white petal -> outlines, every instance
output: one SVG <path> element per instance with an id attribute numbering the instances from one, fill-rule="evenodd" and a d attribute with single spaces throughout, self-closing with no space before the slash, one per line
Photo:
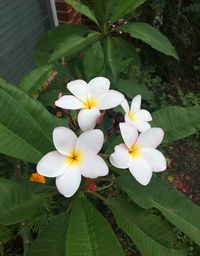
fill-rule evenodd
<path id="1" fill-rule="evenodd" d="M 140 134 L 140 135 L 136 144 L 143 148 L 155 148 L 162 142 L 164 135 L 164 133 L 162 129 L 160 128 L 151 128 L 146 131 Z"/>
<path id="2" fill-rule="evenodd" d="M 77 98 L 75 96 L 69 95 L 65 95 L 58 99 L 55 103 L 56 106 L 64 109 L 69 109 L 73 110 L 80 109 L 84 108 L 84 104 Z"/>
<path id="3" fill-rule="evenodd" d="M 125 118 L 124 116 L 125 120 L 125 122 L 130 123 L 134 124 L 133 123 L 133 122 L 130 118 L 128 114 L 125 114 Z"/>
<path id="4" fill-rule="evenodd" d="M 166 170 L 167 166 L 166 160 L 164 156 L 161 152 L 156 149 L 145 149 L 141 150 L 142 157 L 144 158 L 147 163 L 151 166 L 152 170 L 152 171 L 156 172 L 160 172 Z"/>
<path id="5" fill-rule="evenodd" d="M 137 158 L 137 159 L 132 160 L 130 164 L 129 169 L 130 171 L 137 181 L 143 185 L 147 185 L 149 183 L 152 176 L 152 170 L 150 166 L 141 158 Z"/>
<path id="6" fill-rule="evenodd" d="M 102 131 L 98 129 L 93 129 L 95 130 L 90 130 L 86 131 L 80 135 L 77 141 L 76 149 L 84 154 L 90 155 L 91 154 L 97 154 L 101 149 L 103 145 L 104 137 L 103 133 Z"/>
<path id="7" fill-rule="evenodd" d="M 144 121 L 152 121 L 152 117 L 151 114 L 146 110 L 142 109 L 138 111 L 134 114 L 138 117 L 138 118 Z"/>
<path id="8" fill-rule="evenodd" d="M 114 150 L 115 150 L 110 156 L 110 161 L 112 165 L 118 168 L 120 168 L 124 169 L 128 168 L 130 160 L 129 153 L 128 154 L 128 149 L 125 144 L 120 144 L 116 146 Z"/>
<path id="9" fill-rule="evenodd" d="M 68 166 L 66 162 L 65 161 L 65 156 L 61 155 L 60 153 L 56 151 L 52 151 L 45 155 L 38 163 L 36 168 L 38 173 L 44 176 L 49 177 L 56 177 L 64 173 L 65 170 Z"/>
<path id="10" fill-rule="evenodd" d="M 128 114 L 130 110 L 128 102 L 125 98 L 124 100 L 121 104 L 122 107 L 126 114 L 127 113 Z"/>
<path id="11" fill-rule="evenodd" d="M 94 108 L 95 109 L 83 109 L 79 112 L 78 117 L 78 123 L 82 131 L 84 131 L 92 129 L 96 126 L 96 122 L 100 115 L 100 111 L 98 109 Z"/>
<path id="12" fill-rule="evenodd" d="M 104 110 L 108 109 L 113 108 L 119 105 L 123 102 L 124 98 L 124 95 L 121 93 L 115 90 L 108 90 L 110 91 L 103 93 L 105 94 L 100 95 L 100 97 L 98 99 L 98 107 L 100 110 Z"/>
<path id="13" fill-rule="evenodd" d="M 136 112 L 140 110 L 141 106 L 141 95 L 137 95 L 137 96 L 133 98 L 131 105 L 131 112 Z"/>
<path id="14" fill-rule="evenodd" d="M 140 120 L 137 120 L 133 122 L 134 125 L 139 132 L 144 132 L 150 128 L 151 128 L 150 124 L 148 122 Z"/>
<path id="15" fill-rule="evenodd" d="M 84 177 L 88 178 L 92 178 L 93 179 L 98 177 L 105 176 L 108 174 L 109 170 L 107 165 L 103 159 L 100 156 L 96 155 L 88 155 L 84 158 L 84 162 L 81 165 L 81 173 Z"/>
<path id="16" fill-rule="evenodd" d="M 108 79 L 104 77 L 97 77 L 93 79 L 88 83 L 88 92 L 90 97 L 96 97 L 94 98 L 98 97 L 98 96 L 106 91 L 108 91 L 110 86 L 110 82 L 109 79 Z"/>
<path id="17" fill-rule="evenodd" d="M 56 185 L 59 192 L 66 197 L 71 197 L 78 189 L 80 185 L 81 180 L 81 176 L 80 167 L 75 167 L 70 166 L 65 172 L 64 174 L 56 178 Z"/>
<path id="18" fill-rule="evenodd" d="M 129 149 L 134 145 L 135 145 L 136 142 L 138 137 L 138 133 L 136 129 L 133 124 L 129 123 L 121 123 L 119 124 L 122 137 L 126 145 Z"/>
<path id="19" fill-rule="evenodd" d="M 76 141 L 77 141 L 77 137 L 76 135 L 71 129 L 63 127 L 58 127 L 53 130 L 53 141 L 56 148 L 61 154 L 66 155 L 70 155 L 71 151 L 75 149 Z"/>
<path id="20" fill-rule="evenodd" d="M 74 80 L 67 84 L 67 87 L 71 93 L 82 101 L 85 101 L 87 98 L 87 83 L 83 80 Z"/>

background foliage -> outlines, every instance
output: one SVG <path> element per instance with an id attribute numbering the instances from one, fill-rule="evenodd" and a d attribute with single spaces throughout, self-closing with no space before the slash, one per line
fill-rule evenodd
<path id="1" fill-rule="evenodd" d="M 83 15 L 83 25 L 67 24 L 54 29 L 43 36 L 38 42 L 33 58 L 38 67 L 27 75 L 17 86 L 0 79 L 0 151 L 3 155 L 0 165 L 0 254 L 5 255 L 53 255 L 57 256 L 94 255 L 140 255 L 152 256 L 169 255 L 199 255 L 200 236 L 199 207 L 186 196 L 174 189 L 173 185 L 187 194 L 183 183 L 181 190 L 175 183 L 171 184 L 170 163 L 168 172 L 153 178 L 149 186 L 143 187 L 139 184 L 125 171 L 118 170 L 111 166 L 108 179 L 96 179 L 97 187 L 96 191 L 87 190 L 88 181 L 83 182 L 79 193 L 73 199 L 66 199 L 59 195 L 52 180 L 48 179 L 46 184 L 29 182 L 29 177 L 35 170 L 35 164 L 42 156 L 53 148 L 51 134 L 55 126 L 68 126 L 77 132 L 76 111 L 63 112 L 55 108 L 54 103 L 60 93 L 68 94 L 66 83 L 71 80 L 79 78 L 88 81 L 95 76 L 106 76 L 112 81 L 112 87 L 124 93 L 130 101 L 137 93 L 142 95 L 145 106 L 153 112 L 152 126 L 162 127 L 165 132 L 165 144 L 161 149 L 167 153 L 171 150 L 171 156 L 177 154 L 172 143 L 187 143 L 180 140 L 192 135 L 187 139 L 194 143 L 199 141 L 198 133 L 200 128 L 199 114 L 200 110 L 199 91 L 199 65 L 200 52 L 198 43 L 200 8 L 198 1 L 179 1 L 153 0 L 145 2 L 144 0 L 102 0 L 100 5 L 98 0 L 77 2 L 73 0 L 65 0 Z M 122 110 L 117 108 L 111 111 L 107 111 L 99 127 L 107 134 L 103 154 L 111 153 L 114 146 L 120 142 L 118 123 L 123 120 Z M 184 160 L 180 161 L 180 153 L 178 152 L 178 166 L 182 167 Z M 190 170 L 193 164 L 192 157 L 186 168 Z M 108 189 L 101 190 L 102 186 Z"/>

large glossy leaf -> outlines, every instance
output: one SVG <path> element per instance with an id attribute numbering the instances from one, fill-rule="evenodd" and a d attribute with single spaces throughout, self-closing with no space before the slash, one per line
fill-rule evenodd
<path id="1" fill-rule="evenodd" d="M 99 24 L 95 16 L 92 11 L 88 8 L 89 7 L 81 3 L 76 1 L 77 0 L 63 0 L 72 6 L 75 10 L 79 12 L 83 15 L 87 17 L 94 22 L 99 26 Z"/>
<path id="2" fill-rule="evenodd" d="M 72 208 L 71 214 L 69 220 L 67 235 L 67 256 L 74 256 L 78 255 L 85 256 L 108 256 L 112 255 L 119 256 L 123 256 L 124 254 L 118 241 L 111 227 L 106 220 L 98 210 L 86 199 L 82 198 L 77 200 L 74 204 Z"/>
<path id="3" fill-rule="evenodd" d="M 39 208 L 41 207 L 45 197 L 40 194 L 39 196 L 34 195 L 28 190 L 18 183 L 17 182 L 1 178 L 0 181 L 0 224 L 5 225 L 9 225 L 17 223 L 24 221 L 34 215 Z"/>
<path id="4" fill-rule="evenodd" d="M 120 18 L 123 18 L 127 13 L 132 12 L 139 6 L 143 4 L 146 1 L 144 0 L 118 0 L 114 9 L 113 10 L 111 18 L 110 18 L 112 23 L 113 22 Z"/>
<path id="5" fill-rule="evenodd" d="M 101 23 L 101 26 L 104 22 L 105 18 L 105 2 L 107 1 L 103 0 L 102 1 L 96 0 L 92 0 L 93 4 L 94 13 L 100 25 Z"/>
<path id="6" fill-rule="evenodd" d="M 82 37 L 77 35 L 73 35 L 70 37 L 62 41 L 53 52 L 49 60 L 49 64 L 50 63 L 57 61 L 59 58 L 64 57 L 67 59 L 74 57 L 75 55 L 84 50 L 90 45 L 97 41 L 99 38 L 99 36 L 100 34 L 96 32 L 90 32 L 86 37 Z"/>
<path id="7" fill-rule="evenodd" d="M 104 50 L 105 62 L 107 73 L 106 75 L 114 82 L 118 81 L 117 80 L 120 69 L 121 62 L 119 58 L 119 56 L 114 44 L 114 39 L 111 37 L 107 37 L 105 40 L 104 46 Z"/>
<path id="8" fill-rule="evenodd" d="M 131 57 L 131 66 L 135 66 L 139 68 L 140 68 L 141 64 L 140 56 L 139 55 L 136 49 L 133 44 L 132 44 L 125 40 L 119 37 L 112 37 L 113 42 L 114 46 L 117 50 L 117 54 L 123 59 L 130 59 Z"/>
<path id="9" fill-rule="evenodd" d="M 38 91 L 42 84 L 47 81 L 50 76 L 54 66 L 52 65 L 43 65 L 45 66 L 41 66 L 33 70 L 20 81 L 19 88 L 26 92 L 28 95 L 32 96 L 33 93 Z"/>
<path id="10" fill-rule="evenodd" d="M 117 28 L 117 30 L 121 30 L 125 32 L 130 34 L 133 38 L 136 38 L 141 40 L 148 44 L 153 48 L 165 54 L 173 57 L 178 60 L 178 56 L 175 49 L 166 36 L 165 36 L 158 30 L 150 25 L 146 23 L 138 22 L 134 22 L 136 23 L 129 23 L 125 25 L 122 25 Z"/>
<path id="11" fill-rule="evenodd" d="M 8 83 L 2 79 L 0 79 L 0 103 L 1 107 L 0 118 L 0 152 L 23 160 L 35 163 L 42 157 L 42 155 L 53 149 L 52 140 L 52 132 L 55 127 L 60 126 L 64 126 L 68 123 L 51 115 L 44 107 L 41 103 L 29 97 L 26 93 L 19 89 L 15 86 Z"/>
<path id="12" fill-rule="evenodd" d="M 159 209 L 166 218 L 172 223 L 180 229 L 193 240 L 200 245 L 200 207 L 196 205 L 191 201 L 187 197 L 181 193 L 175 190 L 172 186 L 168 184 L 164 181 L 154 176 L 148 186 L 143 186 L 136 181 L 132 176 L 133 175 L 128 174 L 117 178 L 119 184 L 123 191 L 127 193 L 130 198 L 143 208 L 148 209 L 152 207 Z"/>
<path id="13" fill-rule="evenodd" d="M 59 43 L 60 43 L 67 38 L 68 38 L 75 34 L 80 36 L 84 36 L 86 34 L 90 31 L 90 29 L 81 25 L 68 24 L 64 24 L 56 27 L 44 34 L 40 40 L 38 42 L 36 46 L 36 50 L 43 51 L 48 51 L 56 48 Z"/>
<path id="14" fill-rule="evenodd" d="M 102 1 L 96 0 L 92 0 L 94 12 L 99 22 L 104 28 L 105 29 L 107 25 L 107 30 L 109 26 L 108 22 L 108 20 L 110 24 L 110 18 L 112 14 L 114 9 L 118 2 L 118 0 L 100 0 Z"/>
<path id="15" fill-rule="evenodd" d="M 150 100 L 154 98 L 152 91 L 151 91 L 143 84 L 139 84 L 139 82 L 138 81 L 133 79 L 127 80 L 120 79 L 117 85 L 118 90 L 122 92 L 128 96 L 132 98 L 139 94 L 143 96 L 141 97 L 146 100 Z"/>
<path id="16" fill-rule="evenodd" d="M 156 256 L 167 256 L 171 255 L 176 256 L 187 256 L 187 250 L 182 248 L 182 246 L 178 243 L 176 234 L 173 232 L 172 227 L 168 225 L 168 223 L 160 218 L 160 217 L 150 213 L 145 212 L 145 210 L 141 208 L 134 204 L 127 201 L 121 197 L 108 199 L 117 223 L 121 229 L 127 233 L 132 239 L 142 255 L 147 256 L 151 255 Z"/>
<path id="17" fill-rule="evenodd" d="M 154 112 L 152 115 L 153 115 L 153 119 L 152 126 L 156 127 L 160 127 L 164 129 L 165 135 L 164 139 L 165 143 L 175 141 L 189 136 L 200 131 L 200 107 L 189 107 L 185 108 L 177 106 L 170 106 L 165 108 L 164 108 Z"/>
<path id="18" fill-rule="evenodd" d="M 40 126 L 41 128 L 44 132 L 47 137 L 52 141 L 52 132 L 55 127 L 60 126 L 67 126 L 67 121 L 56 117 L 49 113 L 45 107 L 38 101 L 30 97 L 25 93 L 14 85 L 11 84 L 0 78 L 0 87 L 8 93 L 13 97 L 22 105 L 24 109 L 30 113 L 30 114 Z"/>
<path id="19" fill-rule="evenodd" d="M 66 251 L 66 238 L 68 219 L 66 214 L 59 214 L 61 215 L 54 216 L 44 229 L 38 236 L 34 241 L 27 253 L 26 256 L 64 256 L 68 255 Z"/>
<path id="20" fill-rule="evenodd" d="M 96 42 L 91 48 L 87 50 L 84 56 L 83 63 L 85 75 L 87 80 L 89 80 L 97 76 L 99 76 L 99 74 L 103 68 L 104 66 L 104 56 L 102 48 L 100 42 Z"/>
<path id="21" fill-rule="evenodd" d="M 42 156 L 52 148 L 52 145 L 48 139 L 44 135 L 39 125 L 35 121 L 31 115 L 12 97 L 8 93 L 1 89 L 0 90 L 0 144 L 0 152 L 7 155 L 15 157 L 21 159 L 25 161 L 33 162 L 37 162 Z"/>

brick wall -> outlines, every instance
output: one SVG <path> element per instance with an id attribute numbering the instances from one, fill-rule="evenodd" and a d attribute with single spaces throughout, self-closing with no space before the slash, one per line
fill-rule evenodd
<path id="1" fill-rule="evenodd" d="M 69 23 L 78 24 L 81 22 L 81 17 L 80 13 L 76 12 L 70 5 L 64 2 L 64 0 L 55 0 L 56 9 L 57 13 L 57 17 L 58 17 L 59 24 Z"/>

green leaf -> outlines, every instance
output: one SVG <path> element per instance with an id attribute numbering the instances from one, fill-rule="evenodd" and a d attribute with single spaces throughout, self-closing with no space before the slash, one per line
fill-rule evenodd
<path id="1" fill-rule="evenodd" d="M 37 163 L 40 158 L 46 153 L 53 149 L 52 138 L 52 132 L 55 127 L 59 126 L 63 126 L 68 125 L 66 121 L 59 119 L 50 114 L 39 101 L 33 99 L 29 97 L 26 93 L 19 89 L 15 86 L 8 83 L 2 79 L 0 79 L 0 106 L 2 110 L 0 113 L 0 152 L 7 155 L 15 157 L 28 162 Z"/>
<path id="2" fill-rule="evenodd" d="M 50 57 L 51 52 L 58 47 L 58 45 L 68 38 L 69 38 L 74 35 L 81 36 L 85 36 L 88 32 L 92 31 L 88 28 L 80 25 L 68 24 L 63 24 L 65 25 L 60 25 L 57 27 L 49 31 L 38 41 L 35 51 L 33 55 L 33 61 L 38 65 L 47 65 L 48 62 Z"/>
<path id="3" fill-rule="evenodd" d="M 78 255 L 85 256 L 108 256 L 112 255 L 119 256 L 125 256 L 118 241 L 111 227 L 101 213 L 87 200 L 88 199 L 83 198 L 76 201 L 73 205 L 69 221 L 67 235 L 67 255 L 70 256 Z"/>
<path id="4" fill-rule="evenodd" d="M 114 37 L 109 37 L 108 35 L 104 41 L 104 52 L 105 60 L 106 72 L 106 76 L 110 78 L 113 82 L 115 85 L 120 75 L 120 74 L 124 73 L 126 77 L 130 70 L 130 67 L 135 67 L 139 68 L 141 64 L 140 62 L 140 58 L 134 46 L 124 40 L 120 38 Z"/>
<path id="5" fill-rule="evenodd" d="M 55 104 L 55 102 L 57 99 L 60 92 L 60 90 L 52 90 L 50 91 L 45 91 L 39 95 L 38 100 L 45 106 L 51 106 Z"/>
<path id="6" fill-rule="evenodd" d="M 169 226 L 167 222 L 161 219 L 160 217 L 150 213 L 144 212 L 146 211 L 134 204 L 127 201 L 121 197 L 116 197 L 108 200 L 115 217 L 116 221 L 120 228 L 128 234 L 134 242 L 137 247 L 142 255 L 165 256 L 173 255 L 174 256 L 187 256 L 187 250 L 182 248 L 178 243 L 176 235 L 173 231 L 171 226 Z"/>
<path id="7" fill-rule="evenodd" d="M 45 66 L 41 66 L 33 70 L 27 75 L 22 79 L 19 85 L 19 88 L 26 92 L 28 95 L 32 96 L 33 93 L 38 91 L 42 84 L 47 81 L 51 74 L 54 66 L 52 65 L 43 65 Z"/>
<path id="8" fill-rule="evenodd" d="M 117 85 L 118 90 L 119 90 L 128 96 L 132 98 L 139 94 L 141 94 L 143 99 L 148 100 L 150 100 L 154 98 L 152 91 L 151 91 L 143 84 L 139 84 L 139 82 L 138 81 L 133 79 L 129 80 L 126 80 L 120 79 Z"/>
<path id="9" fill-rule="evenodd" d="M 117 48 L 117 52 L 122 58 L 126 59 L 126 60 L 131 58 L 131 65 L 140 68 L 141 66 L 141 62 L 140 57 L 134 45 L 123 39 L 118 37 L 112 37 L 114 46 L 114 48 Z"/>
<path id="10" fill-rule="evenodd" d="M 114 83 L 117 81 L 121 65 L 121 60 L 120 62 L 119 56 L 116 49 L 114 45 L 114 38 L 107 36 L 104 42 L 104 49 L 105 63 L 107 71 L 106 74 Z"/>
<path id="11" fill-rule="evenodd" d="M 93 4 L 94 13 L 100 25 L 101 23 L 101 26 L 104 22 L 105 18 L 105 0 L 100 1 L 98 0 L 92 0 Z"/>
<path id="12" fill-rule="evenodd" d="M 179 59 L 175 49 L 166 36 L 165 36 L 158 30 L 150 25 L 146 23 L 138 22 L 134 22 L 136 23 L 131 23 L 124 25 L 119 26 L 116 30 L 120 31 L 120 30 L 130 34 L 133 38 L 136 38 L 141 40 L 148 44 L 153 48 L 163 53 L 163 54 L 171 56 L 178 60 Z"/>
<path id="13" fill-rule="evenodd" d="M 87 50 L 84 56 L 83 63 L 86 79 L 89 80 L 99 75 L 104 66 L 104 56 L 102 48 L 100 42 L 96 42 L 92 47 Z"/>
<path id="14" fill-rule="evenodd" d="M 136 181 L 132 176 L 133 175 L 127 174 L 129 175 L 123 175 L 117 178 L 119 184 L 122 190 L 127 193 L 129 197 L 141 207 L 147 209 L 154 207 L 160 210 L 165 217 L 173 224 L 181 230 L 195 242 L 200 245 L 200 207 L 196 205 L 191 201 L 183 194 L 175 190 L 172 186 L 168 184 L 164 181 L 154 176 L 148 186 L 143 186 Z"/>
<path id="15" fill-rule="evenodd" d="M 185 108 L 177 106 L 170 106 L 156 111 L 152 114 L 153 118 L 152 126 L 157 127 L 162 127 L 165 133 L 164 142 L 167 142 L 166 143 L 182 139 L 200 131 L 200 107 L 189 107 Z"/>
<path id="16" fill-rule="evenodd" d="M 40 66 L 47 65 L 50 57 L 50 53 L 48 52 L 43 52 L 35 51 L 33 55 L 33 59 L 32 57 L 34 64 L 35 62 L 36 66 Z"/>
<path id="17" fill-rule="evenodd" d="M 54 49 L 63 41 L 75 34 L 80 36 L 84 36 L 85 35 L 92 30 L 90 30 L 90 29 L 81 25 L 68 24 L 64 24 L 56 27 L 44 34 L 40 40 L 38 42 L 36 46 L 36 50 L 41 51 L 48 51 Z"/>
<path id="18" fill-rule="evenodd" d="M 82 37 L 77 35 L 73 35 L 70 37 L 62 41 L 53 52 L 49 60 L 49 64 L 50 63 L 57 61 L 59 58 L 64 57 L 67 59 L 74 57 L 77 54 L 85 49 L 90 45 L 96 42 L 99 38 L 99 36 L 100 34 L 96 32 L 90 32 L 87 37 Z"/>
<path id="19" fill-rule="evenodd" d="M 113 22 L 116 21 L 116 20 L 124 17 L 127 13 L 132 12 L 138 7 L 144 3 L 146 1 L 144 0 L 119 0 L 116 2 L 116 6 L 113 9 L 112 15 L 110 19 L 112 23 Z"/>
<path id="20" fill-rule="evenodd" d="M 115 134 L 115 137 L 111 139 L 109 139 L 106 143 L 104 147 L 105 148 L 105 152 L 109 154 L 113 153 L 114 149 L 114 147 L 122 143 L 123 143 L 123 139 L 122 139 L 121 135 L 117 135 L 117 137 Z"/>
<path id="21" fill-rule="evenodd" d="M 49 149 L 52 149 L 52 145 L 44 135 L 41 130 L 39 125 L 35 121 L 31 115 L 12 97 L 6 92 L 4 90 L 0 89 L 0 143 L 0 152 L 7 155 L 15 157 L 21 159 L 25 161 L 33 162 L 37 162 Z"/>
<path id="22" fill-rule="evenodd" d="M 38 196 L 34 195 L 17 182 L 1 178 L 0 181 L 0 224 L 5 225 L 9 225 L 18 223 L 22 221 L 24 221 L 34 215 L 36 212 L 41 206 L 44 200 L 44 196 L 40 195 Z"/>
<path id="23" fill-rule="evenodd" d="M 64 256 L 68 255 L 66 252 L 66 235 L 67 231 L 68 219 L 66 215 L 64 214 L 60 214 L 58 215 L 53 217 L 51 220 L 44 229 L 38 236 L 34 241 L 27 253 L 26 256 L 41 256 L 39 255 L 46 256 Z"/>
<path id="24" fill-rule="evenodd" d="M 25 93 L 21 90 L 17 88 L 17 86 L 11 84 L 0 78 L 0 87 L 13 97 L 22 105 L 24 109 L 30 113 L 30 114 L 41 127 L 47 137 L 52 141 L 52 132 L 55 127 L 60 126 L 67 126 L 67 124 L 66 120 L 60 119 L 56 117 L 49 113 L 45 107 L 38 101 L 30 97 Z"/>
<path id="25" fill-rule="evenodd" d="M 87 17 L 99 26 L 99 24 L 95 16 L 91 10 L 85 5 L 76 1 L 77 0 L 63 0 L 72 6 L 75 10 L 79 12 L 83 15 Z"/>

